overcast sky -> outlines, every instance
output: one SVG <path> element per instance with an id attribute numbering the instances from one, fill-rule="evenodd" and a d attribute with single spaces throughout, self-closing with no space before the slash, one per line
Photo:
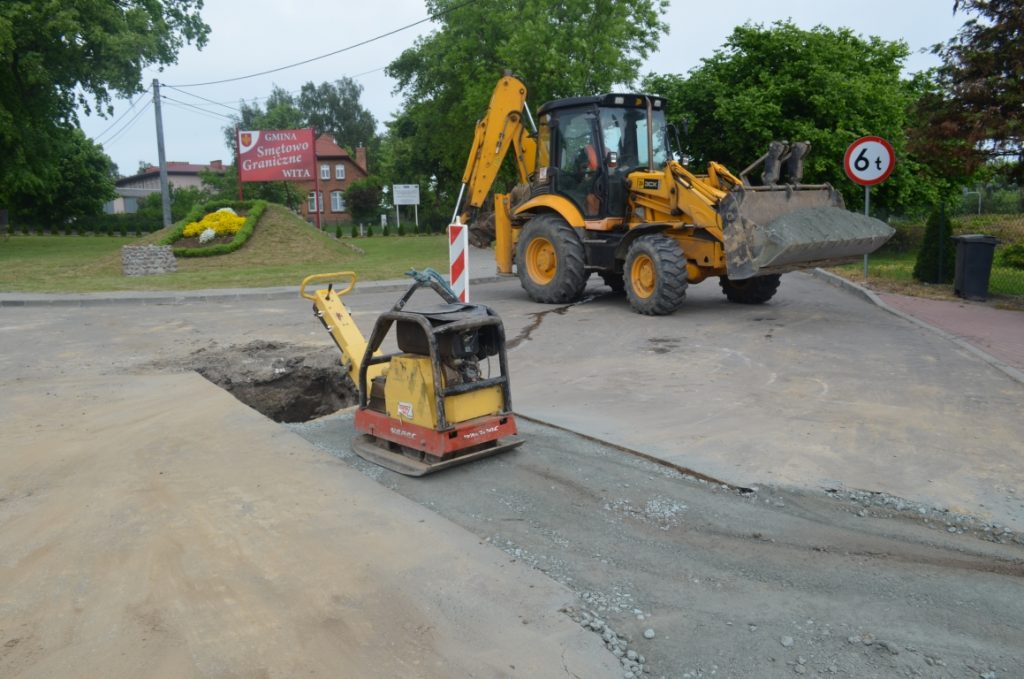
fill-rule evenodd
<path id="1" fill-rule="evenodd" d="M 240 101 L 266 97 L 274 84 L 296 93 L 308 80 L 317 84 L 344 76 L 354 77 L 363 87 L 362 104 L 383 124 L 398 110 L 401 96 L 393 93 L 395 82 L 384 75 L 383 68 L 419 37 L 435 29 L 434 23 L 424 22 L 371 43 L 308 64 L 262 76 L 216 85 L 185 87 L 192 84 L 237 77 L 276 68 L 338 50 L 426 19 L 427 12 L 422 0 L 388 0 L 384 2 L 355 2 L 351 0 L 250 0 L 244 4 L 233 0 L 206 0 L 202 15 L 211 28 L 208 44 L 201 52 L 190 46 L 180 53 L 178 63 L 160 72 L 153 68 L 143 76 L 146 87 L 157 77 L 162 85 L 165 147 L 168 160 L 204 163 L 219 159 L 231 162 L 222 131 Z M 640 73 L 685 73 L 721 46 L 734 27 L 749 21 L 766 24 L 788 18 L 804 29 L 816 26 L 847 27 L 862 35 L 906 40 L 912 52 L 906 64 L 907 72 L 919 71 L 939 63 L 926 49 L 951 37 L 964 22 L 964 15 L 952 15 L 953 0 L 864 0 L 836 3 L 825 0 L 790 0 L 786 3 L 740 2 L 712 4 L 673 0 L 665 18 L 671 29 Z M 157 145 L 151 93 L 143 95 L 132 109 L 128 100 L 117 100 L 112 118 L 82 117 L 85 133 L 101 143 L 123 174 L 133 174 L 141 161 L 157 163 Z"/>

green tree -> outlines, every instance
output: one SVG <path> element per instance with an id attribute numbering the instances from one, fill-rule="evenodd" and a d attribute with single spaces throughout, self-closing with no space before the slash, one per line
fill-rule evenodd
<path id="1" fill-rule="evenodd" d="M 460 0 L 427 0 L 427 7 L 440 29 L 419 40 L 386 67 L 404 98 L 402 111 L 389 127 L 388 149 L 381 149 L 379 171 L 387 180 L 405 183 L 436 181 L 440 192 L 454 198 L 473 137 L 475 122 L 483 113 L 495 84 L 506 68 L 517 74 L 528 85 L 531 109 L 552 98 L 600 93 L 618 84 L 634 82 L 644 58 L 654 50 L 667 26 L 660 20 L 667 5 L 667 0 L 635 0 L 629 3 L 612 0 L 566 0 L 555 4 L 546 0 L 521 0 L 515 3 L 493 0 L 465 3 Z"/>
<path id="2" fill-rule="evenodd" d="M 310 82 L 303 86 L 300 96 L 296 97 L 276 84 L 263 104 L 242 102 L 239 115 L 233 116 L 233 123 L 223 129 L 226 146 L 237 158 L 237 145 L 236 130 L 293 129 L 312 127 L 317 135 L 325 132 L 333 135 L 340 146 L 349 145 L 351 152 L 359 142 L 368 141 L 369 157 L 373 158 L 373 150 L 379 146 L 374 119 L 358 102 L 362 88 L 347 77 L 333 84 L 325 83 L 317 87 Z M 292 184 L 285 182 L 256 182 L 245 184 L 245 195 L 285 204 L 294 209 L 305 199 Z M 237 195 L 237 173 L 232 167 L 220 177 L 204 175 L 204 182 L 208 183 L 219 196 Z"/>
<path id="3" fill-rule="evenodd" d="M 196 203 L 204 202 L 210 199 L 211 195 L 208 189 L 189 186 L 177 188 L 172 183 L 170 192 L 172 221 L 176 222 L 184 218 Z M 162 195 L 158 192 L 150 194 L 140 201 L 138 207 L 138 213 L 155 221 L 162 219 Z"/>
<path id="4" fill-rule="evenodd" d="M 988 161 L 999 158 L 1017 160 L 1016 175 L 1020 179 L 1024 157 L 1024 89 L 1020 86 L 1024 71 L 1024 5 L 1018 0 L 954 0 L 952 10 L 971 15 L 956 35 L 946 43 L 934 46 L 933 52 L 942 58 L 943 64 L 937 71 L 937 84 L 920 102 L 917 111 L 919 121 L 912 136 L 917 153 L 929 158 L 952 179 L 959 179 L 972 173 Z"/>
<path id="5" fill-rule="evenodd" d="M 295 129 L 309 127 L 308 117 L 298 108 L 295 96 L 275 84 L 262 106 L 256 102 L 248 103 L 243 100 L 240 104 L 240 114 L 231 116 L 234 122 L 223 128 L 226 145 L 233 155 L 237 155 L 237 143 L 236 130 L 258 130 Z"/>
<path id="6" fill-rule="evenodd" d="M 804 182 L 830 182 L 843 192 L 849 205 L 862 200 L 863 190 L 846 178 L 842 163 L 846 147 L 861 135 L 879 135 L 892 142 L 898 158 L 893 176 L 873 190 L 873 206 L 901 211 L 937 200 L 940 185 L 930 180 L 927 169 L 906 152 L 908 110 L 928 85 L 927 74 L 904 80 L 900 73 L 909 49 L 904 42 L 860 37 L 847 28 L 835 29 L 820 26 L 806 31 L 787 21 L 765 26 L 748 24 L 735 28 L 723 47 L 685 75 L 656 75 L 645 79 L 644 88 L 669 98 L 670 119 L 682 128 L 685 120 L 690 128 L 684 145 L 697 169 L 716 159 L 737 173 L 765 153 L 771 140 L 811 141 L 812 151 L 805 164 Z"/>
<path id="7" fill-rule="evenodd" d="M 241 102 L 239 115 L 233 117 L 233 123 L 223 128 L 225 143 L 233 157 L 237 158 L 237 139 L 236 130 L 293 129 L 308 127 L 307 119 L 297 106 L 295 96 L 275 84 L 264 104 Z M 285 205 L 292 209 L 297 209 L 301 201 L 306 199 L 291 182 L 251 182 L 244 185 L 245 198 L 260 199 Z M 238 174 L 236 165 L 232 164 L 222 173 L 204 172 L 200 175 L 204 185 L 208 187 L 215 196 L 221 198 L 238 198 Z"/>
<path id="8" fill-rule="evenodd" d="M 363 90 L 362 86 L 350 78 L 344 77 L 332 83 L 324 82 L 318 86 L 309 81 L 303 85 L 296 104 L 305 117 L 307 125 L 313 127 L 317 133 L 330 133 L 338 144 L 352 152 L 360 145 L 368 147 L 372 159 L 378 142 L 377 123 L 373 115 L 360 104 L 360 97 Z"/>
<path id="9" fill-rule="evenodd" d="M 912 275 L 917 280 L 933 284 L 953 282 L 955 263 L 955 245 L 951 239 L 952 227 L 945 208 L 940 208 L 932 211 L 926 223 L 926 227 L 921 247 L 918 251 Z"/>
<path id="10" fill-rule="evenodd" d="M 59 138 L 66 142 L 77 123 L 76 107 L 110 113 L 112 92 L 126 97 L 142 92 L 141 75 L 146 66 L 173 64 L 181 47 L 188 42 L 203 47 L 210 28 L 199 17 L 202 0 L 76 0 L 6 0 L 0 4 L 0 159 L 0 202 L 18 210 L 29 207 L 18 202 L 28 196 L 38 196 L 55 185 L 54 169 L 67 145 L 53 142 Z"/>
<path id="11" fill-rule="evenodd" d="M 284 205 L 293 210 L 297 210 L 303 201 L 307 199 L 306 195 L 302 194 L 293 182 L 277 181 L 279 182 L 249 182 L 244 184 L 243 195 L 246 199 L 259 199 Z M 237 165 L 233 164 L 225 167 L 224 172 L 203 171 L 199 173 L 204 189 L 208 191 L 213 198 L 230 199 L 237 199 L 239 194 Z"/>
<path id="12" fill-rule="evenodd" d="M 363 222 L 376 220 L 380 211 L 382 192 L 382 184 L 380 178 L 375 176 L 371 176 L 353 181 L 345 191 L 345 200 L 354 221 L 362 223 Z"/>
<path id="13" fill-rule="evenodd" d="M 50 139 L 50 146 L 57 155 L 52 165 L 38 176 L 43 180 L 41 187 L 35 183 L 21 184 L 21 190 L 8 190 L 6 194 L 12 220 L 23 221 L 45 227 L 66 224 L 75 218 L 99 214 L 105 202 L 115 197 L 115 166 L 107 155 L 78 128 L 55 128 Z"/>

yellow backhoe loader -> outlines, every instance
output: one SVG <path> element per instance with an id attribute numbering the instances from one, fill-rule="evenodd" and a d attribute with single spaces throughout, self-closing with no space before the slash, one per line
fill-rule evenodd
<path id="1" fill-rule="evenodd" d="M 533 300 L 545 303 L 571 303 L 581 298 L 589 275 L 597 272 L 611 289 L 624 291 L 636 312 L 651 315 L 671 314 L 683 302 L 687 285 L 717 276 L 729 301 L 750 304 L 766 303 L 776 292 L 782 272 L 849 261 L 879 248 L 894 232 L 886 223 L 845 210 L 842 197 L 830 184 L 802 185 L 802 167 L 810 144 L 774 142 L 767 153 L 737 176 L 719 163 L 711 162 L 705 175 L 694 175 L 671 154 L 664 98 L 641 94 L 612 94 L 556 100 L 540 107 L 535 125 L 526 103 L 527 89 L 519 79 L 507 74 L 497 83 L 486 115 L 478 122 L 453 219 L 465 224 L 483 207 L 508 151 L 513 149 L 521 189 L 514 205 L 510 194 L 494 194 L 496 256 L 499 274 L 512 274 L 514 264 L 523 287 Z M 752 185 L 747 175 L 762 166 L 760 185 Z"/>
<path id="2" fill-rule="evenodd" d="M 356 275 L 352 271 L 307 276 L 300 285 L 300 296 L 313 302 L 314 315 L 330 333 L 341 354 L 342 363 L 358 390 L 359 404 L 355 417 L 354 451 L 365 459 L 405 475 L 419 476 L 506 451 L 522 444 L 512 411 L 503 325 L 496 313 L 486 306 L 461 303 L 440 276 L 430 270 L 410 273 L 415 281 L 393 307 L 378 318 L 368 341 L 360 332 L 341 298 L 355 287 Z M 413 294 L 421 288 L 432 288 L 442 299 L 442 303 L 413 310 L 406 308 Z M 391 334 L 398 351 L 382 354 L 382 346 Z M 327 288 L 311 287 L 328 282 Z M 334 282 L 345 284 L 335 290 Z"/>

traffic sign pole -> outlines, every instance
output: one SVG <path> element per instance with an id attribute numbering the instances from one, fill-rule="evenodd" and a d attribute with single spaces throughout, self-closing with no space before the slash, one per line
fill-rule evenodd
<path id="1" fill-rule="evenodd" d="M 865 216 L 869 217 L 870 201 L 870 185 L 865 185 L 865 203 L 864 212 Z M 868 261 L 869 255 L 865 252 L 863 266 L 863 273 L 865 281 L 868 279 Z"/>
<path id="2" fill-rule="evenodd" d="M 856 183 L 864 186 L 865 192 L 864 212 L 865 216 L 869 216 L 870 206 L 870 186 L 883 182 L 891 173 L 895 164 L 895 155 L 891 144 L 883 138 L 875 136 L 865 136 L 855 141 L 848 147 L 844 159 L 844 168 L 849 178 Z M 868 254 L 864 254 L 863 279 L 868 279 Z"/>

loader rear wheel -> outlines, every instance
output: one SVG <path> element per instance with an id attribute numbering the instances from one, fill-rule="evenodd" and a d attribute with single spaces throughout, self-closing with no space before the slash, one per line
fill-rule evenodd
<path id="1" fill-rule="evenodd" d="M 672 239 L 661 234 L 654 234 L 640 237 L 631 244 L 626 258 L 624 272 L 626 296 L 634 310 L 644 315 L 666 315 L 675 311 L 685 299 L 687 280 L 686 260 L 679 244 Z"/>
<path id="2" fill-rule="evenodd" d="M 519 240 L 516 257 L 518 273 L 522 286 L 533 301 L 557 304 L 574 302 L 580 299 L 584 290 L 588 274 L 585 269 L 583 246 L 574 229 L 558 214 L 543 214 L 530 220 L 525 226 Z"/>
<path id="3" fill-rule="evenodd" d="M 734 281 L 724 276 L 720 278 L 720 286 L 730 302 L 745 304 L 763 304 L 772 298 L 780 286 L 780 274 L 774 274 L 749 278 L 744 280 Z"/>

